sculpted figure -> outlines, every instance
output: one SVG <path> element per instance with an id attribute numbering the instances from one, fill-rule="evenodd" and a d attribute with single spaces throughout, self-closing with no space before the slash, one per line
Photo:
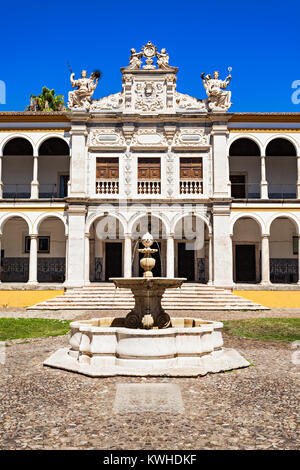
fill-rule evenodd
<path id="1" fill-rule="evenodd" d="M 166 50 L 164 47 L 159 54 L 159 52 L 156 53 L 157 59 L 157 64 L 160 69 L 168 69 L 170 68 L 169 63 L 169 56 L 166 52 Z"/>
<path id="2" fill-rule="evenodd" d="M 97 86 L 99 78 L 98 74 L 95 72 L 91 74 L 90 78 L 87 78 L 87 73 L 84 69 L 81 73 L 81 78 L 77 80 L 74 79 L 76 73 L 71 73 L 70 79 L 72 88 L 78 87 L 75 91 L 70 91 L 68 97 L 69 100 L 68 105 L 69 108 L 89 108 L 91 102 L 91 98 Z"/>
<path id="3" fill-rule="evenodd" d="M 143 54 L 142 53 L 142 52 L 137 53 L 135 49 L 133 47 L 130 52 L 131 52 L 130 58 L 129 60 L 129 64 L 128 68 L 131 69 L 140 69 L 142 62 L 141 58 Z"/>
<path id="4" fill-rule="evenodd" d="M 203 84 L 207 94 L 208 98 L 208 104 L 209 108 L 213 111 L 226 111 L 230 108 L 231 104 L 231 91 L 225 91 L 231 80 L 231 75 L 228 75 L 225 80 L 219 80 L 219 72 L 215 71 L 212 78 L 210 74 L 206 75 L 202 73 L 201 77 L 203 81 Z"/>

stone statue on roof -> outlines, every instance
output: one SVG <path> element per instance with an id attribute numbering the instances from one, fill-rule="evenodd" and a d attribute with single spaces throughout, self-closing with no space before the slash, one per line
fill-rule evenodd
<path id="1" fill-rule="evenodd" d="M 210 74 L 206 75 L 202 72 L 201 76 L 203 83 L 205 89 L 208 97 L 208 106 L 211 111 L 226 111 L 230 108 L 231 104 L 231 91 L 227 90 L 226 89 L 229 84 L 231 80 L 231 74 L 228 75 L 225 80 L 219 79 L 219 72 L 215 71 L 212 78 Z"/>
<path id="2" fill-rule="evenodd" d="M 77 89 L 69 92 L 68 97 L 69 100 L 68 105 L 69 109 L 80 108 L 89 109 L 91 102 L 91 98 L 97 86 L 100 75 L 100 72 L 97 71 L 91 74 L 89 78 L 87 78 L 87 71 L 83 70 L 81 73 L 81 78 L 77 80 L 74 79 L 75 73 L 72 72 L 70 76 L 70 80 L 72 87 Z"/>

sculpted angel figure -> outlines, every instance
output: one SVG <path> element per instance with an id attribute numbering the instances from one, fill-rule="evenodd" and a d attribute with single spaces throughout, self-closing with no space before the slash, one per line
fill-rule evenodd
<path id="1" fill-rule="evenodd" d="M 133 47 L 130 52 L 131 52 L 130 58 L 129 60 L 129 64 L 128 68 L 131 69 L 140 69 L 142 62 L 141 58 L 143 54 L 142 53 L 142 52 L 137 53 L 135 49 Z"/>
<path id="2" fill-rule="evenodd" d="M 157 64 L 160 69 L 168 69 L 170 68 L 169 63 L 169 56 L 167 53 L 165 48 L 163 48 L 160 53 L 158 52 L 156 53 L 157 59 Z"/>
<path id="3" fill-rule="evenodd" d="M 210 74 L 206 75 L 202 72 L 201 76 L 205 90 L 209 99 L 208 105 L 211 110 L 228 110 L 231 105 L 231 91 L 227 90 L 226 89 L 230 82 L 232 77 L 228 75 L 225 80 L 219 80 L 219 72 L 215 71 L 212 78 Z"/>
<path id="4" fill-rule="evenodd" d="M 70 80 L 72 88 L 78 87 L 75 91 L 70 91 L 68 95 L 69 102 L 68 103 L 68 108 L 87 108 L 90 106 L 91 98 L 97 86 L 99 78 L 98 74 L 96 72 L 92 73 L 88 79 L 87 76 L 87 71 L 83 70 L 81 73 L 81 78 L 77 80 L 74 79 L 76 73 L 71 73 Z"/>

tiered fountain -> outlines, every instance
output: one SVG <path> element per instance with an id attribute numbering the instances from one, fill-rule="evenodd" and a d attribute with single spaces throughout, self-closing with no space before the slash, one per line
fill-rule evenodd
<path id="1" fill-rule="evenodd" d="M 92 376 L 109 376 L 120 375 L 143 376 L 193 376 L 204 375 L 209 372 L 218 372 L 250 365 L 236 350 L 223 348 L 222 329 L 223 323 L 185 317 L 172 318 L 162 309 L 161 300 L 166 289 L 179 288 L 186 278 L 173 278 L 153 277 L 152 270 L 156 264 L 151 255 L 158 250 L 151 248 L 154 238 L 148 233 L 142 237 L 143 248 L 138 250 L 145 256 L 139 261 L 144 271 L 143 277 L 127 278 L 111 278 L 116 287 L 131 289 L 135 300 L 135 305 L 125 318 L 104 317 L 72 322 L 71 327 L 70 347 L 58 350 L 44 362 L 44 365 L 60 368 Z"/>

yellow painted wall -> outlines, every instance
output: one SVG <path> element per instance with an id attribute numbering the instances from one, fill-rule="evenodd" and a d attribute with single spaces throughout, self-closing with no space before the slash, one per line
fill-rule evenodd
<path id="1" fill-rule="evenodd" d="M 25 307 L 32 306 L 37 303 L 64 294 L 64 290 L 26 290 L 22 291 L 14 290 L 4 290 L 0 292 L 0 307 Z"/>
<path id="2" fill-rule="evenodd" d="M 275 308 L 300 308 L 300 291 L 259 291 L 241 291 L 235 290 L 233 293 L 244 298 L 260 304 L 266 307 Z"/>

